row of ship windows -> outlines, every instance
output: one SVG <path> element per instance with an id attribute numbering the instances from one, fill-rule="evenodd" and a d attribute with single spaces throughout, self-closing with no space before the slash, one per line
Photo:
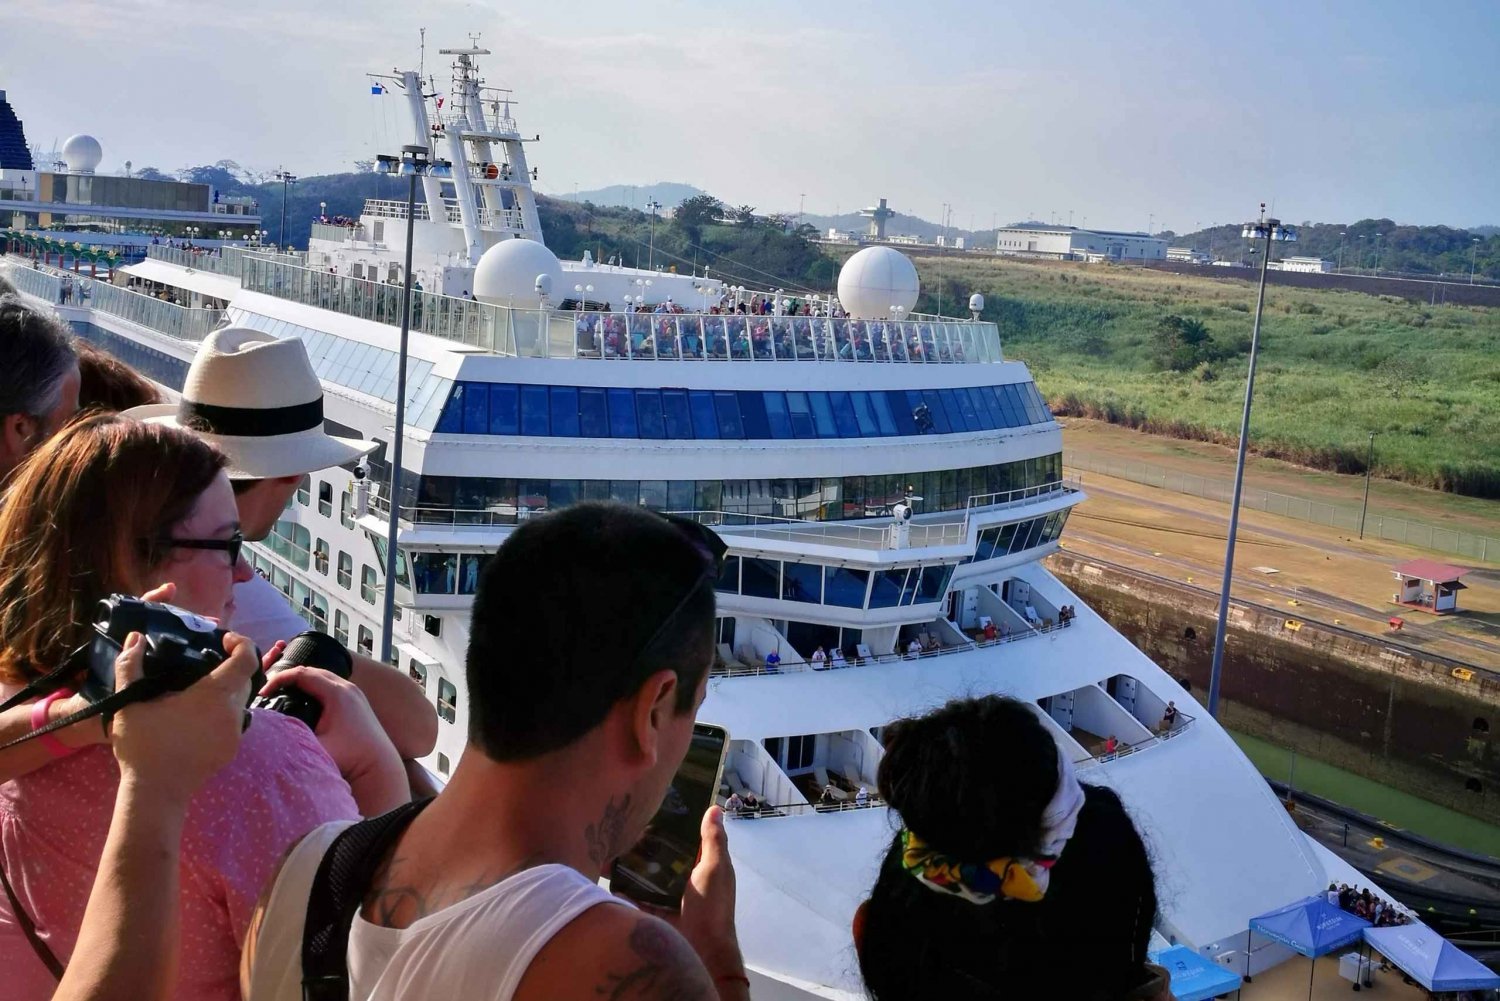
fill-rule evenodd
<path id="1" fill-rule="evenodd" d="M 769 516 L 812 521 L 831 521 L 890 515 L 891 507 L 910 492 L 921 499 L 915 506 L 918 514 L 964 509 L 971 497 L 1044 486 L 1061 481 L 1061 452 L 1007 463 L 957 469 L 851 477 L 684 481 L 648 480 L 554 480 L 436 476 L 404 477 L 402 505 L 415 521 L 477 524 L 514 523 L 522 511 L 537 512 L 584 500 L 609 500 L 666 511 L 692 511 Z"/>
<path id="2" fill-rule="evenodd" d="M 753 557 L 730 556 L 725 562 L 716 586 L 718 593 L 758 598 L 778 599 L 849 608 L 884 608 L 941 601 L 954 569 L 953 565 L 933 565 L 877 571 Z"/>
<path id="3" fill-rule="evenodd" d="M 943 389 L 833 392 L 756 391 L 602 388 L 457 382 L 435 430 L 446 433 L 565 437 L 694 440 L 768 440 L 875 437 L 996 430 L 1045 423 L 1053 419 L 1034 383 Z"/>

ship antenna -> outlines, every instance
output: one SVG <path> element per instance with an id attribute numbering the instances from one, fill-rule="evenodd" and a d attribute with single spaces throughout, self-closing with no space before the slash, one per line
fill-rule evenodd
<path id="1" fill-rule="evenodd" d="M 419 59 L 419 67 L 418 78 L 419 80 L 424 76 L 425 62 L 425 26 L 419 29 L 420 36 Z"/>

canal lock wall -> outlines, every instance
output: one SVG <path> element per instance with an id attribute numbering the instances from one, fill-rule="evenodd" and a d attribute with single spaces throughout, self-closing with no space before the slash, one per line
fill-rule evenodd
<path id="1" fill-rule="evenodd" d="M 1336 626 L 1305 619 L 1272 606 L 1231 599 L 1218 717 L 1223 725 L 1351 771 L 1395 789 L 1493 823 L 1500 823 L 1500 675 L 1440 656 L 1398 646 Z M 1217 593 L 1162 577 L 1067 552 L 1058 552 L 1047 559 L 1047 568 L 1115 628 L 1202 701 L 1206 701 L 1217 610 Z"/>

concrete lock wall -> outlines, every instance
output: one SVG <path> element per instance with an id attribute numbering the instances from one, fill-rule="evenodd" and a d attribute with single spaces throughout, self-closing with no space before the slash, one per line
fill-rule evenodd
<path id="1" fill-rule="evenodd" d="M 1397 647 L 1339 627 L 1290 617 L 1273 607 L 1231 600 L 1219 716 L 1225 726 L 1303 753 L 1405 792 L 1494 823 L 1500 823 L 1500 676 L 1450 659 Z M 1215 592 L 1064 552 L 1048 558 L 1047 567 L 1122 634 L 1203 700 L 1207 693 L 1217 606 Z"/>

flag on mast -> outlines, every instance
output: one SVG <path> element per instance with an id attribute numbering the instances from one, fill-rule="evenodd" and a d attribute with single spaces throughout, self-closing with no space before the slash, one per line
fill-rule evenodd
<path id="1" fill-rule="evenodd" d="M 381 95 L 387 93 L 387 91 L 383 84 L 376 82 L 371 84 L 370 93 L 373 95 Z"/>

